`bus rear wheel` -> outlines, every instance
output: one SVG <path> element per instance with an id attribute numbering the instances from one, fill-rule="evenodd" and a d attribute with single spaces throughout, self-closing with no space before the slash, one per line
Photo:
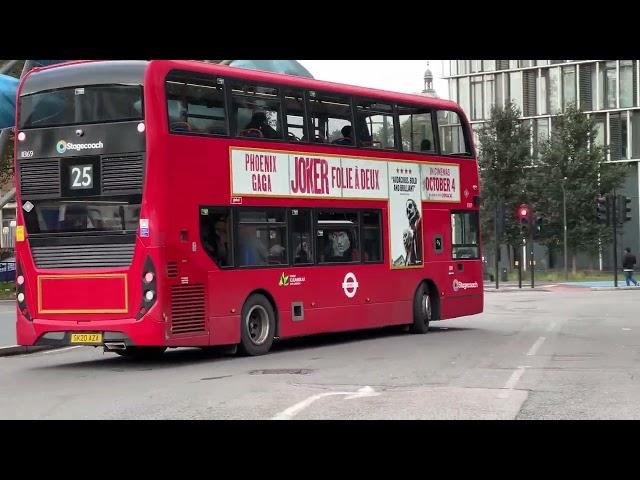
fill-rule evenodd
<path id="1" fill-rule="evenodd" d="M 428 332 L 429 328 L 429 324 L 433 316 L 433 312 L 432 303 L 429 290 L 426 284 L 422 283 L 415 293 L 413 309 L 413 323 L 410 330 L 414 333 L 423 334 Z"/>
<path id="2" fill-rule="evenodd" d="M 241 320 L 241 337 L 240 350 L 243 354 L 252 356 L 263 355 L 269 352 L 272 345 L 275 333 L 275 313 L 273 307 L 267 298 L 259 294 L 252 294 L 246 301 L 242 309 Z"/>
<path id="3" fill-rule="evenodd" d="M 128 347 L 124 350 L 112 350 L 116 353 L 121 356 L 129 358 L 142 359 L 155 359 L 160 358 L 164 353 L 167 347 Z"/>

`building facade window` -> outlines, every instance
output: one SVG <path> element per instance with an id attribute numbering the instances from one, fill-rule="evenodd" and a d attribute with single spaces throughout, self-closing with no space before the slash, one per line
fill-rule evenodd
<path id="1" fill-rule="evenodd" d="M 632 60 L 620 60 L 619 63 L 620 99 L 620 108 L 631 107 L 634 105 L 633 74 L 634 66 Z"/>
<path id="2" fill-rule="evenodd" d="M 471 73 L 473 73 L 480 72 L 482 69 L 482 60 L 471 60 Z"/>
<path id="3" fill-rule="evenodd" d="M 602 101 L 601 97 L 598 101 L 598 88 L 599 84 L 598 75 L 598 63 L 593 63 L 591 70 L 591 78 L 592 100 L 592 108 L 595 110 L 601 108 Z"/>
<path id="4" fill-rule="evenodd" d="M 460 77 L 458 84 L 458 103 L 466 113 L 470 111 L 469 77 Z"/>
<path id="5" fill-rule="evenodd" d="M 533 61 L 531 60 L 519 60 L 519 66 L 520 68 L 524 68 L 533 66 Z"/>
<path id="6" fill-rule="evenodd" d="M 536 78 L 537 84 L 537 91 L 538 105 L 537 107 L 539 115 L 544 115 L 549 113 L 548 102 L 548 94 L 547 90 L 548 78 L 548 71 L 544 71 L 542 75 Z"/>
<path id="7" fill-rule="evenodd" d="M 604 147 L 606 146 L 606 115 L 595 115 L 594 119 L 595 121 L 596 134 L 594 142 L 597 146 Z"/>
<path id="8" fill-rule="evenodd" d="M 535 120 L 534 139 L 534 144 L 533 148 L 534 152 L 534 156 L 537 158 L 542 148 L 544 143 L 548 141 L 549 137 L 549 118 L 540 118 Z"/>
<path id="9" fill-rule="evenodd" d="M 562 73 L 563 75 L 563 83 L 562 87 L 563 97 L 563 106 L 565 110 L 571 103 L 576 103 L 576 67 L 574 66 L 563 67 Z"/>
<path id="10" fill-rule="evenodd" d="M 496 69 L 496 60 L 483 60 L 483 71 L 488 72 L 495 71 Z"/>
<path id="11" fill-rule="evenodd" d="M 616 160 L 627 159 L 627 116 L 626 111 L 622 113 L 611 113 L 609 117 L 609 133 L 610 131 L 609 145 L 611 157 L 609 158 L 613 161 Z"/>
<path id="12" fill-rule="evenodd" d="M 461 75 L 469 73 L 468 70 L 468 60 L 457 60 L 457 70 L 459 75 Z"/>
<path id="13" fill-rule="evenodd" d="M 616 101 L 617 93 L 617 61 L 610 61 L 608 62 L 604 62 L 600 64 L 599 87 L 600 100 L 599 101 L 598 109 L 608 109 L 617 107 Z"/>
<path id="14" fill-rule="evenodd" d="M 632 150 L 632 158 L 640 158 L 640 111 L 630 111 L 631 117 L 631 128 Z"/>
<path id="15" fill-rule="evenodd" d="M 482 78 L 481 76 L 471 77 L 471 116 L 472 120 L 479 120 L 483 118 L 483 109 Z"/>
<path id="16" fill-rule="evenodd" d="M 523 107 L 523 95 L 522 76 L 522 72 L 511 72 L 509 75 L 509 79 L 510 99 L 518 108 L 522 113 Z"/>
<path id="17" fill-rule="evenodd" d="M 559 100 L 560 92 L 560 69 L 556 67 L 548 70 L 549 79 L 548 83 L 549 103 L 549 114 L 557 114 L 560 110 L 560 104 Z"/>
<path id="18" fill-rule="evenodd" d="M 454 78 L 449 80 L 449 98 L 454 102 L 458 103 L 458 97 L 457 93 L 458 91 L 457 84 L 458 86 L 458 78 Z"/>
<path id="19" fill-rule="evenodd" d="M 499 108 L 503 108 L 505 103 L 505 99 L 507 96 L 505 93 L 505 76 L 508 74 L 502 73 L 496 75 L 495 90 L 495 103 Z"/>
<path id="20" fill-rule="evenodd" d="M 509 69 L 514 69 L 518 68 L 518 60 L 509 60 Z"/>
<path id="21" fill-rule="evenodd" d="M 450 75 L 452 75 L 453 76 L 458 74 L 457 61 L 458 60 L 451 60 L 449 61 L 450 71 Z"/>
<path id="22" fill-rule="evenodd" d="M 495 89 L 495 75 L 486 75 L 484 78 L 484 118 L 486 119 L 490 118 L 492 109 L 495 104 L 496 100 Z"/>

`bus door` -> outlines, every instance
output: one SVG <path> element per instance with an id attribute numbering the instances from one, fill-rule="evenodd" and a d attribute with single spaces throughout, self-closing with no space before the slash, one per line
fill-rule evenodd
<path id="1" fill-rule="evenodd" d="M 482 293 L 482 266 L 480 261 L 479 234 L 479 211 L 452 211 L 450 215 L 451 237 L 451 261 L 448 267 L 449 286 L 450 294 L 457 297 L 478 295 Z"/>

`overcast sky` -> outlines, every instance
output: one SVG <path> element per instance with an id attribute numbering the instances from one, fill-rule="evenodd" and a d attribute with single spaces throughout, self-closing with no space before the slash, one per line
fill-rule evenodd
<path id="1" fill-rule="evenodd" d="M 443 61 L 439 60 L 298 60 L 316 79 L 367 87 L 377 88 L 405 93 L 417 93 L 422 91 L 424 86 L 423 76 L 429 61 L 429 66 L 434 76 L 434 87 L 438 95 L 442 98 L 448 98 L 448 90 L 447 81 L 442 79 L 443 71 Z"/>

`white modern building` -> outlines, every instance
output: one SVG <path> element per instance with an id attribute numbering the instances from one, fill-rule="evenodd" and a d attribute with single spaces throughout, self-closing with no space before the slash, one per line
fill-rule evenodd
<path id="1" fill-rule="evenodd" d="M 503 106 L 511 99 L 522 112 L 522 121 L 530 127 L 532 141 L 532 155 L 539 140 L 548 138 L 553 128 L 555 116 L 562 113 L 568 104 L 576 102 L 577 106 L 595 118 L 598 129 L 597 142 L 608 147 L 608 162 L 629 162 L 631 166 L 624 187 L 619 193 L 632 198 L 632 221 L 625 224 L 621 237 L 622 244 L 619 252 L 627 245 L 637 253 L 640 249 L 640 223 L 637 216 L 640 211 L 640 178 L 638 174 L 640 155 L 640 61 L 636 60 L 452 60 L 444 62 L 445 78 L 449 81 L 449 98 L 460 104 L 468 115 L 475 133 L 489 116 L 492 106 L 496 104 Z M 611 265 L 611 257 L 606 248 L 603 254 L 604 269 Z M 561 259 L 549 259 L 550 267 L 561 267 Z M 579 262 L 583 268 L 592 265 L 592 259 L 585 258 Z"/>

